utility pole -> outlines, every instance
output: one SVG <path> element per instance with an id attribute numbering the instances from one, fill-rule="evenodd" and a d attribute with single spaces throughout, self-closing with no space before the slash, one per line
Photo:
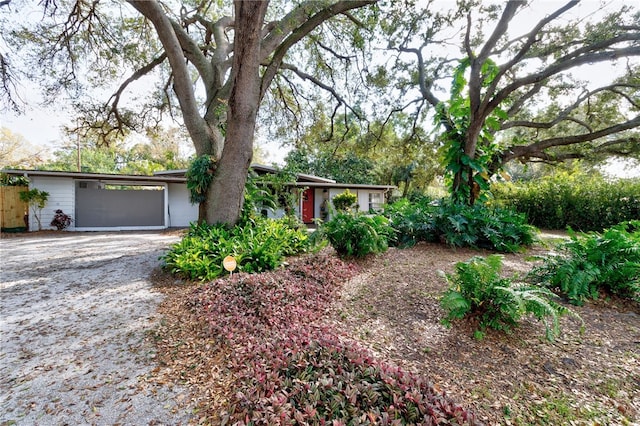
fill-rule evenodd
<path id="1" fill-rule="evenodd" d="M 81 169 L 81 155 L 80 138 L 79 131 L 76 136 L 77 136 L 76 140 L 77 156 L 77 171 L 79 172 L 83 171 Z"/>

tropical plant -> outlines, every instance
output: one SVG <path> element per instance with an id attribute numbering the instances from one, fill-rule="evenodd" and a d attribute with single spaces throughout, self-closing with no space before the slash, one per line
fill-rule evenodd
<path id="1" fill-rule="evenodd" d="M 424 197 L 412 202 L 404 198 L 386 206 L 385 207 L 383 214 L 390 219 L 390 223 L 396 232 L 396 242 L 401 246 L 412 246 L 421 241 L 437 241 L 437 234 L 433 217 L 433 213 L 435 209 L 431 199 Z"/>
<path id="2" fill-rule="evenodd" d="M 336 213 L 331 220 L 321 225 L 315 232 L 321 236 L 327 238 L 330 243 L 339 255 L 344 256 L 363 257 L 369 254 L 374 254 L 383 252 L 387 250 L 389 245 L 389 240 L 393 238 L 394 232 L 389 223 L 388 219 L 381 215 L 373 215 L 342 213 Z M 319 239 L 317 235 L 313 239 Z"/>
<path id="3" fill-rule="evenodd" d="M 19 192 L 20 199 L 28 204 L 32 210 L 38 225 L 38 230 L 42 230 L 41 217 L 42 210 L 45 206 L 49 196 L 48 192 L 35 188 L 33 189 Z"/>
<path id="4" fill-rule="evenodd" d="M 296 181 L 296 174 L 288 170 L 277 170 L 273 173 L 268 173 L 260 175 L 250 171 L 245 188 L 244 204 L 240 223 L 252 220 L 259 212 L 261 215 L 264 210 L 269 210 L 275 212 L 277 208 L 282 208 L 286 216 L 290 217 L 291 223 L 295 223 L 295 206 L 298 199 L 298 193 L 299 189 L 292 187 L 291 183 Z"/>
<path id="5" fill-rule="evenodd" d="M 385 208 L 385 215 L 390 218 L 391 223 L 396 231 L 396 241 L 402 245 L 412 245 L 420 241 L 440 241 L 456 247 L 466 247 L 485 248 L 502 252 L 516 252 L 524 246 L 530 246 L 535 240 L 536 229 L 528 224 L 524 215 L 516 213 L 508 209 L 486 207 L 482 204 L 470 205 L 455 203 L 447 199 L 434 203 L 425 198 L 420 201 L 412 203 L 405 200 L 401 200 Z"/>
<path id="6" fill-rule="evenodd" d="M 281 265 L 285 257 L 301 253 L 306 251 L 308 238 L 307 231 L 291 227 L 290 219 L 278 220 L 257 217 L 249 222 L 230 228 L 223 225 L 192 224 L 187 234 L 181 241 L 173 245 L 163 257 L 165 267 L 174 273 L 196 280 L 210 280 L 225 274 L 222 263 L 225 257 L 230 255 L 235 257 L 240 272 L 253 273 L 273 269 Z"/>
<path id="7" fill-rule="evenodd" d="M 203 203 L 206 199 L 206 194 L 210 184 L 213 179 L 213 175 L 215 170 L 215 164 L 209 155 L 202 155 L 195 158 L 191 163 L 185 175 L 187 188 L 190 192 L 190 200 L 192 204 L 196 204 Z"/>
<path id="8" fill-rule="evenodd" d="M 478 320 L 477 337 L 483 337 L 487 328 L 508 332 L 517 326 L 524 315 L 531 314 L 544 323 L 547 339 L 552 340 L 559 334 L 559 317 L 569 311 L 551 299 L 556 296 L 546 288 L 516 282 L 511 278 L 504 278 L 500 276 L 502 264 L 502 255 L 492 255 L 485 258 L 477 256 L 466 262 L 458 262 L 455 267 L 455 274 L 444 274 L 450 286 L 441 299 L 441 304 L 446 313 L 443 323 L 449 327 L 453 320 L 461 319 L 468 315 Z"/>
<path id="9" fill-rule="evenodd" d="M 536 229 L 528 224 L 524 215 L 518 214 L 510 210 L 497 208 L 490 208 L 480 204 L 471 206 L 444 201 L 434 210 L 433 216 L 434 226 L 439 239 L 450 245 L 458 247 L 466 246 L 496 250 L 500 252 L 516 252 L 524 246 L 530 246 L 535 240 Z"/>
<path id="10" fill-rule="evenodd" d="M 602 291 L 640 301 L 640 221 L 632 221 L 619 224 L 600 233 L 577 234 L 570 230 L 571 240 L 558 246 L 559 254 L 546 257 L 542 266 L 533 269 L 530 275 L 535 282 L 543 283 L 551 288 L 560 290 L 573 304 L 582 305 L 586 299 L 597 299 Z"/>

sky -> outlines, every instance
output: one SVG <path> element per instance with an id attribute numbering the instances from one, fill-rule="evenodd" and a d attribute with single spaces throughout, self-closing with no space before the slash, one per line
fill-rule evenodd
<path id="1" fill-rule="evenodd" d="M 0 127 L 7 127 L 14 133 L 20 134 L 33 145 L 40 148 L 45 147 L 45 152 L 53 153 L 53 151 L 65 144 L 62 126 L 71 124 L 72 117 L 68 111 L 60 105 L 64 103 L 53 105 L 42 105 L 42 97 L 36 87 L 25 81 L 20 81 L 19 92 L 22 98 L 26 100 L 24 107 L 24 113 L 19 115 L 10 112 L 0 116 Z M 258 132 L 257 140 L 265 154 L 267 162 L 282 164 L 287 151 L 281 147 L 279 141 L 270 141 Z M 527 20 L 533 21 L 532 16 L 544 9 L 556 8 L 565 2 L 548 0 L 537 2 L 541 9 L 537 10 L 535 1 L 520 22 L 514 21 L 511 26 L 517 29 L 528 28 L 532 25 L 526 25 Z M 640 176 L 640 166 L 630 169 L 623 164 L 616 163 L 606 165 L 605 170 L 613 176 Z M 611 70 L 605 67 L 592 67 L 581 74 L 587 78 L 597 82 Z M 572 14 L 592 13 L 601 2 L 594 0 L 585 0 Z M 610 0 L 605 2 L 621 5 L 623 2 L 616 0 Z M 0 43 L 0 50 L 5 47 Z"/>

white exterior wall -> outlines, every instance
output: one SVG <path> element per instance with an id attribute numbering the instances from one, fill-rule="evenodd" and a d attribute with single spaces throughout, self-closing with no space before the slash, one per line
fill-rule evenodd
<path id="1" fill-rule="evenodd" d="M 73 178 L 59 177 L 31 176 L 29 188 L 33 189 L 35 188 L 49 193 L 48 200 L 41 213 L 41 219 L 42 229 L 57 229 L 50 225 L 56 210 L 60 209 L 66 214 L 74 218 L 75 214 L 75 190 Z M 38 223 L 34 216 L 33 209 L 29 208 L 29 229 L 32 231 L 38 231 Z M 74 223 L 73 221 L 67 230 L 74 230 Z"/>
<path id="2" fill-rule="evenodd" d="M 384 203 L 384 190 L 368 189 L 357 189 L 349 188 L 349 191 L 357 196 L 356 204 L 358 205 L 358 211 L 360 212 L 369 213 L 369 193 L 380 193 Z M 322 201 L 322 189 L 316 189 L 316 216 L 319 216 L 320 208 Z M 346 189 L 338 188 L 331 188 L 328 192 L 330 201 L 336 196 L 346 191 Z M 331 201 L 328 202 L 331 203 L 330 211 L 333 210 L 333 205 Z"/>
<path id="3" fill-rule="evenodd" d="M 191 204 L 189 200 L 190 195 L 185 183 L 170 183 L 168 186 L 168 210 L 169 216 L 168 227 L 188 227 L 191 222 L 196 222 L 198 218 L 198 205 Z"/>

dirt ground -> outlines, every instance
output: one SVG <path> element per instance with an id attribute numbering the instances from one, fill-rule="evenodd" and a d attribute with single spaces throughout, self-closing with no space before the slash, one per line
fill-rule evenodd
<path id="1" fill-rule="evenodd" d="M 465 249 L 453 249 L 437 244 L 421 244 L 411 249 L 391 249 L 384 254 L 361 261 L 362 273 L 347 283 L 325 320 L 372 351 L 377 357 L 428 377 L 436 387 L 476 412 L 480 420 L 488 424 L 549 425 L 640 425 L 640 305 L 615 299 L 589 303 L 583 307 L 571 307 L 584 321 L 584 333 L 579 321 L 566 316 L 562 321 L 562 335 L 553 342 L 545 341 L 543 325 L 529 318 L 510 336 L 490 331 L 482 341 L 473 337 L 474 324 L 462 320 L 448 329 L 439 323 L 443 315 L 439 300 L 447 285 L 440 271 L 453 272 L 454 264 L 488 252 Z M 198 395 L 200 423 L 215 418 L 215 413 L 225 404 L 229 380 L 225 367 L 225 354 L 210 352 L 211 343 L 200 320 L 189 310 L 189 295 L 194 285 L 178 281 L 159 271 L 153 279 L 160 290 L 168 295 L 159 310 L 165 319 L 154 335 L 159 348 L 159 365 L 154 372 L 160 381 L 178 377 Z M 504 255 L 504 275 L 525 274 L 532 266 L 531 255 L 547 253 L 548 248 L 538 246 L 527 253 Z"/>
<path id="2" fill-rule="evenodd" d="M 152 290 L 148 274 L 160 264 L 159 257 L 171 243 L 179 239 L 180 234 L 171 232 L 113 232 L 107 233 L 38 232 L 26 234 L 1 234 L 0 251 L 0 425 L 186 425 L 191 417 L 191 408 L 186 405 L 188 390 L 172 382 L 163 384 L 151 380 L 151 371 L 156 363 L 156 348 L 150 341 L 148 331 L 160 321 L 155 310 L 164 296 Z"/>

